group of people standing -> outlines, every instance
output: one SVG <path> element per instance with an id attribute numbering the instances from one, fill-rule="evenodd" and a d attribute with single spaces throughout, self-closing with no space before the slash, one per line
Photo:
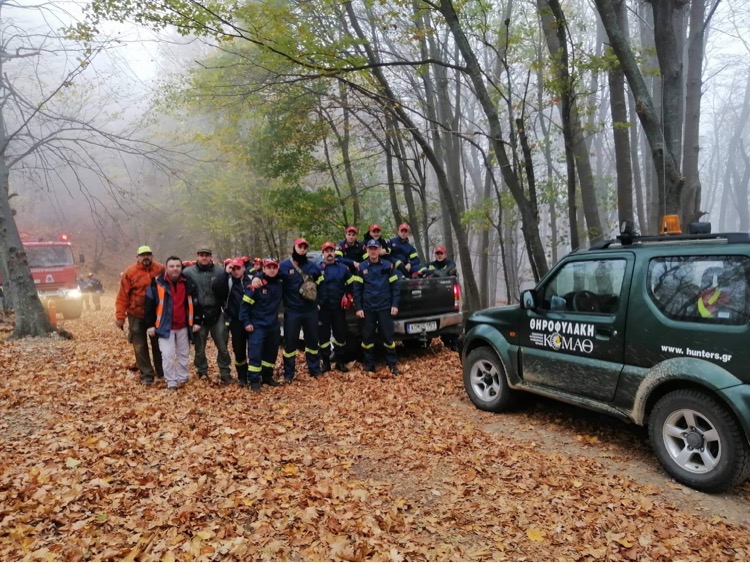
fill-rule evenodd
<path id="1" fill-rule="evenodd" d="M 97 278 L 95 276 L 93 272 L 89 272 L 86 277 L 80 276 L 77 281 L 82 297 L 83 306 L 84 310 L 89 311 L 93 309 L 97 311 L 101 310 L 101 295 L 104 292 L 102 282 Z"/>
<path id="2" fill-rule="evenodd" d="M 240 258 L 228 259 L 223 266 L 214 263 L 211 248 L 199 247 L 195 264 L 183 269 L 183 261 L 171 255 L 164 266 L 154 261 L 150 246 L 140 246 L 136 262 L 122 273 L 116 304 L 116 326 L 122 330 L 128 319 L 128 339 L 133 345 L 142 383 L 151 386 L 156 376 L 164 376 L 168 389 L 177 389 L 188 380 L 189 341 L 195 344 L 194 366 L 200 378 L 207 378 L 206 343 L 210 335 L 216 346 L 220 382 L 233 383 L 228 345 L 231 338 L 238 384 L 259 392 L 263 385 L 278 386 L 273 373 L 281 340 L 279 310 L 283 301 L 283 383 L 291 384 L 295 377 L 299 333 L 303 329 L 306 365 L 312 378 L 331 370 L 348 371 L 347 363 L 354 355 L 347 341 L 346 310 L 352 307 L 362 323 L 361 342 L 365 371 L 375 371 L 375 335 L 378 330 L 383 340 L 387 365 L 394 376 L 399 374 L 395 349 L 393 317 L 398 314 L 400 294 L 396 283 L 399 278 L 438 275 L 456 275 L 456 264 L 447 258 L 443 247 L 436 247 L 434 261 L 426 265 L 420 264 L 416 250 L 409 241 L 410 227 L 403 223 L 396 238 L 384 240 L 379 225 L 371 225 L 364 242 L 357 241 L 358 229 L 353 226 L 347 227 L 344 240 L 337 244 L 328 241 L 322 245 L 322 259 L 319 264 L 308 258 L 309 244 L 303 237 L 294 241 L 291 256 L 280 262 L 273 258 L 252 261 Z M 153 353 L 153 365 L 149 354 L 149 339 Z"/>

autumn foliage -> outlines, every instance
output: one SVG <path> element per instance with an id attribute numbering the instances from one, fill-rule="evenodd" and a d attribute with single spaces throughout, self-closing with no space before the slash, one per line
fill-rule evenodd
<path id="1" fill-rule="evenodd" d="M 482 413 L 469 406 L 462 388 L 458 355 L 439 348 L 401 357 L 402 377 L 367 377 L 359 366 L 346 375 L 334 371 L 315 381 L 302 372 L 293 386 L 265 389 L 261 395 L 194 379 L 178 393 L 168 392 L 162 383 L 150 388 L 139 386 L 130 346 L 112 324 L 111 307 L 64 324 L 77 339 L 32 339 L 0 342 L 0 441 L 0 559 L 5 560 L 622 560 L 750 560 L 750 530 L 740 522 L 696 511 L 687 496 L 684 507 L 664 499 L 664 489 L 676 486 L 664 475 L 663 486 L 641 484 L 623 472 L 613 476 L 599 459 L 548 448 L 514 430 L 529 424 L 546 425 L 549 432 L 564 432 L 549 421 L 532 419 L 534 413 L 504 416 Z"/>

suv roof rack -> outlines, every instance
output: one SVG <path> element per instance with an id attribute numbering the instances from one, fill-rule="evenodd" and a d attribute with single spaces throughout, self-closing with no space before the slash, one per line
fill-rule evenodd
<path id="1" fill-rule="evenodd" d="M 619 244 L 623 247 L 628 247 L 636 244 L 643 243 L 702 241 L 709 241 L 714 240 L 732 244 L 750 243 L 750 233 L 744 232 L 735 232 L 731 233 L 717 233 L 695 234 L 669 235 L 644 236 L 636 235 L 621 235 L 616 238 L 603 241 L 591 246 L 588 250 L 597 250 L 606 249 L 615 244 Z"/>

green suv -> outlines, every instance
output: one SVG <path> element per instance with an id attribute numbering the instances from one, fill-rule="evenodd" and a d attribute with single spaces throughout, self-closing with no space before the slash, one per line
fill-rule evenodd
<path id="1" fill-rule="evenodd" d="M 475 407 L 497 413 L 511 406 L 520 390 L 546 396 L 648 426 L 650 441 L 658 459 L 669 474 L 686 485 L 707 492 L 721 492 L 745 480 L 750 470 L 750 235 L 742 233 L 644 237 L 625 235 L 564 257 L 533 290 L 522 292 L 521 304 L 478 311 L 469 318 L 461 345 L 464 387 Z"/>

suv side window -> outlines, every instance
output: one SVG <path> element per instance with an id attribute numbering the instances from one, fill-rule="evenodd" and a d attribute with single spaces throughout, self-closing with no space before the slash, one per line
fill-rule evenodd
<path id="1" fill-rule="evenodd" d="M 747 279 L 750 274 L 750 259 L 744 256 L 681 256 L 653 258 L 649 263 L 647 285 L 650 299 L 662 313 L 670 319 L 689 322 L 735 325 L 747 324 L 750 319 L 750 286 Z"/>
<path id="2" fill-rule="evenodd" d="M 619 307 L 622 286 L 627 264 L 624 258 L 579 261 L 566 263 L 557 273 L 541 290 L 542 301 L 541 310 L 594 313 L 616 314 Z"/>

